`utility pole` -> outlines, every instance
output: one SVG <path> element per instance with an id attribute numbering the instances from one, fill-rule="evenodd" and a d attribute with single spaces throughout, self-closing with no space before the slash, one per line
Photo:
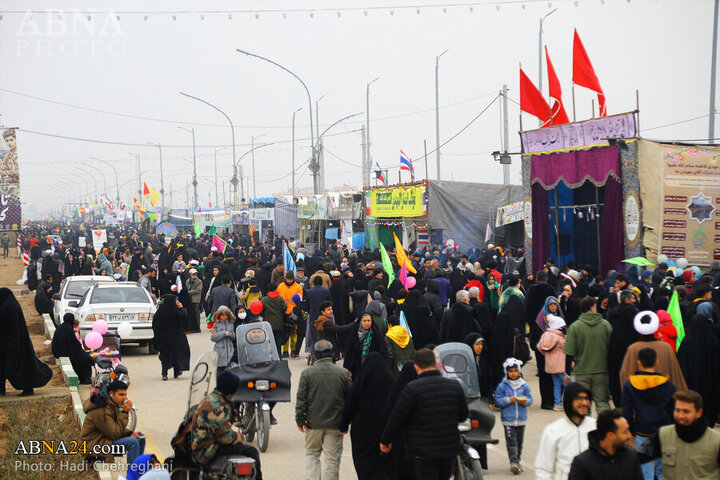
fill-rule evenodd
<path id="1" fill-rule="evenodd" d="M 436 157 L 437 179 L 441 181 L 441 168 L 440 145 L 440 137 L 439 114 L 439 60 L 449 49 L 445 49 L 441 54 L 436 57 L 435 74 L 435 97 L 436 103 L 435 107 L 436 113 Z"/>
<path id="2" fill-rule="evenodd" d="M 297 113 L 302 110 L 302 106 L 293 112 L 292 119 L 292 158 L 291 162 L 292 176 L 292 201 L 294 205 L 295 199 L 295 189 L 296 185 L 295 178 L 295 118 Z M 317 114 L 318 110 L 317 101 L 316 102 L 316 121 L 317 119 Z"/>
<path id="3" fill-rule="evenodd" d="M 504 84 L 502 92 L 503 100 L 503 132 L 504 152 L 508 153 L 509 138 L 508 115 L 508 106 L 507 89 L 507 85 Z M 510 164 L 503 164 L 503 185 L 510 185 Z"/>
<path id="4" fill-rule="evenodd" d="M 370 182 L 370 176 L 369 171 L 371 171 L 371 167 L 369 163 L 369 159 L 367 154 L 366 131 L 366 127 L 364 124 L 361 128 L 362 148 L 362 186 L 364 187 L 369 186 Z"/>
<path id="5" fill-rule="evenodd" d="M 538 56 L 538 66 L 539 70 L 538 81 L 538 89 L 542 94 L 543 84 L 543 74 L 542 76 L 543 68 L 542 54 L 543 48 L 543 24 L 545 19 L 557 11 L 557 7 L 549 12 L 539 20 L 539 33 Z"/>
<path id="6" fill-rule="evenodd" d="M 708 141 L 710 144 L 714 144 L 715 116 L 715 111 L 716 107 L 715 102 L 716 78 L 717 64 L 718 23 L 718 17 L 720 2 L 720 0 L 715 0 L 714 8 L 713 37 L 712 51 L 711 68 L 710 102 L 709 111 L 709 128 Z"/>
<path id="7" fill-rule="evenodd" d="M 219 200 L 218 195 L 218 186 L 217 165 L 217 154 L 218 150 L 217 147 L 214 151 L 215 155 L 214 162 L 214 166 L 215 188 L 215 200 L 216 208 Z"/>
<path id="8" fill-rule="evenodd" d="M 363 185 L 369 184 L 369 172 L 371 163 L 370 144 L 370 115 L 369 102 L 370 88 L 371 84 L 378 80 L 379 76 L 366 84 L 366 127 L 363 133 L 363 140 L 365 164 L 367 169 L 364 173 Z"/>

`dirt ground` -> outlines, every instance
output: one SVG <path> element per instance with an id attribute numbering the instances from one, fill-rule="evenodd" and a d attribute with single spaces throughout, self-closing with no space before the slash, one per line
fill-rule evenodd
<path id="1" fill-rule="evenodd" d="M 42 317 L 35 312 L 33 294 L 22 295 L 22 291 L 28 287 L 14 283 L 22 276 L 23 267 L 22 260 L 14 256 L 8 259 L 0 258 L 0 286 L 10 288 L 13 292 L 21 305 L 36 354 L 39 359 L 49 365 L 53 372 L 53 377 L 46 386 L 35 389 L 36 395 L 29 397 L 17 397 L 18 392 L 7 382 L 7 396 L 0 397 L 0 478 L 29 479 L 86 479 L 97 478 L 93 472 L 79 472 L 72 465 L 82 465 L 82 455 L 16 455 L 20 442 L 27 442 L 31 440 L 62 441 L 69 442 L 79 440 L 80 430 L 74 414 L 68 388 L 64 388 L 64 380 L 60 369 L 55 363 L 48 340 L 45 336 Z"/>

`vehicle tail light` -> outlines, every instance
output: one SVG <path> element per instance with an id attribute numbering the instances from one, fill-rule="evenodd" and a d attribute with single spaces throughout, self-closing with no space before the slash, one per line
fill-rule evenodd
<path id="1" fill-rule="evenodd" d="M 255 385 L 254 382 L 250 381 L 251 382 L 247 382 L 247 384 L 248 388 L 253 389 Z"/>
<path id="2" fill-rule="evenodd" d="M 236 460 L 235 467 L 235 474 L 241 476 L 251 476 L 254 469 L 255 459 L 246 459 L 248 460 L 242 459 L 244 460 Z"/>
<path id="3" fill-rule="evenodd" d="M 278 385 L 274 382 L 271 382 L 270 385 L 270 389 L 275 389 L 277 386 Z"/>
<path id="4" fill-rule="evenodd" d="M 138 316 L 138 321 L 152 321 L 153 318 L 153 314 L 151 313 L 139 313 Z"/>
<path id="5" fill-rule="evenodd" d="M 90 314 L 86 316 L 84 320 L 90 322 L 94 322 L 96 319 L 94 314 Z"/>
<path id="6" fill-rule="evenodd" d="M 479 428 L 479 421 L 477 420 L 472 420 L 471 423 L 471 427 L 474 428 Z"/>

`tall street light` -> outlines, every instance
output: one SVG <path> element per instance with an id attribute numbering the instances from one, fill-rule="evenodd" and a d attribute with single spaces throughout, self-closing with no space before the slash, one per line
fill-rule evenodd
<path id="1" fill-rule="evenodd" d="M 145 142 L 150 145 L 157 146 L 159 150 L 160 173 L 161 185 L 161 191 L 160 189 L 161 197 L 161 207 L 162 205 L 161 219 L 162 221 L 165 211 L 165 200 L 164 181 L 163 170 L 162 153 L 161 144 L 159 143 Z"/>
<path id="2" fill-rule="evenodd" d="M 325 93 L 315 100 L 315 108 L 316 128 L 316 133 L 319 133 L 320 124 L 319 121 L 319 102 L 325 97 Z M 318 138 L 316 136 L 316 144 L 317 142 Z"/>
<path id="3" fill-rule="evenodd" d="M 441 168 L 440 145 L 440 134 L 439 111 L 439 60 L 446 52 L 447 54 L 448 49 L 445 49 L 441 54 L 436 57 L 435 73 L 436 107 L 436 157 L 437 179 L 440 180 L 441 178 Z"/>
<path id="4" fill-rule="evenodd" d="M 215 186 L 214 184 L 215 192 L 215 201 L 216 209 L 219 204 L 218 189 L 218 182 L 217 159 L 217 153 L 227 148 L 228 147 L 223 147 L 219 148 L 215 148 L 214 151 L 214 180 Z"/>
<path id="5" fill-rule="evenodd" d="M 292 167 L 291 165 L 292 171 L 292 193 L 293 203 L 294 205 L 295 193 L 295 185 L 296 187 L 295 178 L 295 121 L 296 113 L 302 110 L 302 106 L 293 112 L 292 119 Z M 316 107 L 316 114 L 317 112 L 317 105 Z"/>
<path id="6" fill-rule="evenodd" d="M 94 174 L 88 170 L 85 170 L 79 167 L 75 167 L 79 170 L 87 175 L 92 179 L 94 187 L 93 197 L 96 197 L 97 195 L 98 188 L 97 181 Z M 90 200 L 93 200 L 90 195 L 89 190 L 89 185 L 88 188 L 88 196 Z"/>
<path id="7" fill-rule="evenodd" d="M 370 88 L 371 84 L 378 80 L 380 78 L 378 77 L 367 83 L 366 88 L 366 155 L 365 162 L 366 168 L 363 172 L 363 186 L 370 184 L 370 171 L 372 170 L 371 165 L 371 160 L 370 147 L 371 143 L 370 138 L 370 125 L 369 104 Z"/>
<path id="8" fill-rule="evenodd" d="M 118 173 L 116 167 L 110 163 L 106 161 L 96 157 L 89 157 L 90 159 L 98 161 L 110 167 L 113 171 L 115 176 L 116 182 L 116 206 L 119 206 L 120 199 L 119 186 Z"/>
<path id="9" fill-rule="evenodd" d="M 106 178 L 103 171 L 91 163 L 86 161 L 81 165 L 85 166 L 90 167 L 96 170 L 101 174 L 103 181 L 103 185 L 104 189 L 103 191 L 106 195 L 107 189 L 107 187 Z"/>
<path id="10" fill-rule="evenodd" d="M 231 130 L 232 138 L 233 160 L 233 178 L 231 182 L 234 188 L 234 207 L 238 209 L 238 195 L 237 188 L 238 182 L 237 167 L 235 149 L 235 137 L 234 126 L 228 115 L 216 106 L 207 101 L 180 91 L 179 93 L 184 96 L 199 101 L 211 107 L 223 115 L 229 123 Z M 241 185 L 241 196 L 245 197 L 242 191 L 242 183 Z"/>
<path id="11" fill-rule="evenodd" d="M 539 20 L 539 41 L 538 58 L 539 62 L 538 66 L 539 68 L 538 85 L 538 89 L 542 94 L 543 82 L 543 74 L 542 76 L 543 68 L 542 56 L 543 44 L 543 24 L 545 19 L 557 11 L 557 8 L 554 8 Z"/>
<path id="12" fill-rule="evenodd" d="M 198 184 L 197 180 L 196 163 L 196 153 L 195 134 L 194 127 L 190 129 L 184 127 L 178 126 L 177 128 L 181 129 L 188 132 L 192 134 L 193 142 L 193 159 L 192 163 L 193 167 L 193 181 L 192 181 L 194 197 L 194 203 L 195 207 L 193 208 L 198 208 L 198 197 L 197 188 Z"/>
<path id="13" fill-rule="evenodd" d="M 267 134 L 261 134 L 256 136 L 251 136 L 251 151 L 250 149 L 252 162 L 253 186 L 253 198 L 256 198 L 256 175 L 255 164 L 254 149 L 255 151 L 254 143 L 255 139 L 260 138 Z"/>
<path id="14" fill-rule="evenodd" d="M 262 144 L 255 146 L 254 144 L 252 148 L 241 155 L 239 157 L 234 165 L 235 168 L 242 159 L 251 154 L 254 156 L 254 151 L 263 147 L 269 146 L 275 144 L 275 142 L 270 142 Z M 248 181 L 248 195 L 250 195 L 250 189 L 249 178 Z M 255 177 L 253 168 L 253 181 Z M 253 138 L 258 138 L 257 136 Z"/>
<path id="15" fill-rule="evenodd" d="M 136 160 L 137 171 L 138 177 L 137 175 L 138 188 L 137 193 L 137 197 L 138 199 L 142 199 L 142 178 L 140 162 L 140 155 L 132 152 L 128 152 L 129 155 L 134 156 Z"/>
<path id="16" fill-rule="evenodd" d="M 318 195 L 317 164 L 316 153 L 315 149 L 312 107 L 312 99 L 308 88 L 304 81 L 296 74 L 287 68 L 274 61 L 262 56 L 239 49 L 235 49 L 240 53 L 269 62 L 287 72 L 299 81 L 305 90 L 307 95 L 309 107 L 310 128 L 311 154 L 311 168 L 315 168 L 313 175 L 314 175 L 314 193 Z"/>

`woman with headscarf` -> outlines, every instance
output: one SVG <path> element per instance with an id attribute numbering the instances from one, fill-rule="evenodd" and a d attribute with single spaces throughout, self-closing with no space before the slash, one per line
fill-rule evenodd
<path id="1" fill-rule="evenodd" d="M 409 327 L 415 349 L 418 350 L 430 344 L 437 344 L 439 341 L 439 331 L 435 322 L 431 319 L 429 308 L 425 305 L 420 292 L 415 289 L 407 293 L 407 298 L 399 307 L 397 314 L 399 317 L 401 312 L 404 313 Z"/>
<path id="2" fill-rule="evenodd" d="M 345 432 L 351 424 L 350 433 L 352 448 L 352 456 L 358 480 L 370 480 L 383 479 L 385 467 L 384 460 L 379 449 L 380 439 L 384 426 L 384 413 L 382 409 L 395 382 L 386 360 L 378 352 L 370 352 L 367 356 L 361 373 L 354 380 L 346 395 L 343 410 L 340 430 Z"/>
<path id="3" fill-rule="evenodd" d="M 88 254 L 89 255 L 85 255 L 84 260 L 81 266 L 80 271 L 82 275 L 94 275 L 94 261 L 92 256 Z"/>
<path id="4" fill-rule="evenodd" d="M 52 377 L 52 370 L 37 358 L 29 334 L 22 308 L 11 290 L 7 288 L 0 288 L 0 328 L 3 332 L 0 336 L 0 395 L 5 395 L 5 389 L 6 379 L 16 390 L 22 390 L 21 396 L 33 395 L 34 389 L 46 385 Z"/>
<path id="5" fill-rule="evenodd" d="M 387 352 L 383 335 L 373 322 L 372 317 L 368 314 L 364 314 L 361 319 L 355 332 L 351 331 L 348 335 L 348 339 L 345 351 L 345 358 L 343 367 L 348 370 L 353 378 L 357 378 L 363 369 L 369 353 L 376 352 L 380 354 L 387 364 Z"/>
<path id="6" fill-rule="evenodd" d="M 65 278 L 76 275 L 80 272 L 79 271 L 80 267 L 77 259 L 72 253 L 68 253 L 64 261 L 64 274 Z"/>
<path id="7" fill-rule="evenodd" d="M 167 380 L 168 369 L 173 368 L 174 378 L 178 378 L 182 372 L 189 370 L 190 354 L 190 349 L 185 330 L 185 322 L 186 312 L 179 300 L 173 294 L 161 296 L 160 305 L 153 319 L 153 329 L 154 337 L 152 341 L 154 348 L 158 350 L 162 368 L 162 379 Z"/>
<path id="8" fill-rule="evenodd" d="M 703 315 L 696 314 L 685 325 L 685 336 L 677 352 L 677 356 L 688 388 L 697 391 L 703 399 L 703 416 L 710 427 L 713 428 L 720 412 L 720 341 L 713 333 L 711 325 Z"/>
<path id="9" fill-rule="evenodd" d="M 39 285 L 35 293 L 34 302 L 36 311 L 39 315 L 48 314 L 55 321 L 53 313 L 53 303 L 52 296 L 53 292 L 52 285 L 44 280 Z"/>
<path id="10" fill-rule="evenodd" d="M 495 320 L 490 351 L 492 374 L 493 379 L 492 386 L 494 387 L 505 377 L 505 371 L 502 365 L 505 360 L 510 357 L 518 358 L 526 363 L 529 358 L 529 350 L 527 344 L 522 338 L 522 333 L 518 327 L 526 317 L 525 307 L 523 302 L 513 294 Z M 541 371 L 541 378 L 545 374 Z"/>
<path id="11" fill-rule="evenodd" d="M 565 319 L 565 317 L 560 304 L 557 298 L 550 296 L 552 297 L 547 297 L 541 310 L 536 317 L 536 324 L 539 326 L 543 333 L 549 328 L 550 319 L 555 316 Z"/>
<path id="12" fill-rule="evenodd" d="M 55 358 L 65 357 L 69 358 L 73 369 L 77 375 L 81 384 L 90 384 L 91 380 L 93 360 L 90 356 L 84 349 L 82 344 L 76 336 L 75 327 L 76 321 L 73 313 L 66 313 L 63 317 L 63 323 L 57 327 L 52 339 L 51 348 L 53 354 Z"/>
<path id="13" fill-rule="evenodd" d="M 391 442 L 393 447 L 389 455 L 389 462 L 390 478 L 393 480 L 415 480 L 414 462 L 412 458 L 406 454 L 406 433 L 405 429 L 400 429 Z M 408 383 L 418 378 L 413 361 L 409 361 L 404 364 L 396 381 L 386 400 L 384 407 L 383 426 L 387 421 L 388 417 L 393 410 L 402 392 Z"/>
<path id="14" fill-rule="evenodd" d="M 175 284 L 175 276 L 170 274 L 168 266 L 164 266 L 158 275 L 157 286 L 159 294 L 161 297 L 172 293 L 172 288 Z"/>
<path id="15" fill-rule="evenodd" d="M 479 333 L 469 333 L 465 339 L 465 343 L 472 349 L 479 381 L 480 391 L 482 398 L 490 398 L 493 390 L 490 367 L 490 353 L 486 345 L 485 339 Z"/>
<path id="16" fill-rule="evenodd" d="M 563 317 L 568 328 L 580 315 L 578 298 L 575 294 L 575 288 L 570 283 L 566 283 L 562 288 L 560 296 L 558 297 L 558 301 L 560 308 L 561 316 Z"/>

